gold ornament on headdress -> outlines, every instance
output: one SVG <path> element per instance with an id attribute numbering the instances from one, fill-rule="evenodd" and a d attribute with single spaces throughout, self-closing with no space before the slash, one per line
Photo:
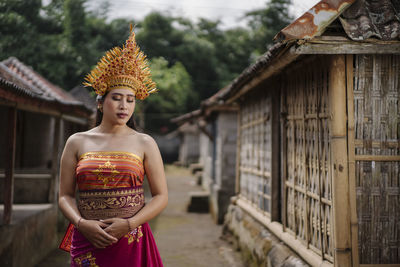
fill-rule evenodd
<path id="1" fill-rule="evenodd" d="M 133 91 L 135 94 L 136 99 L 144 100 L 151 93 L 156 92 L 156 84 L 152 81 L 147 59 L 143 52 L 141 52 L 135 41 L 135 35 L 131 25 L 131 31 L 130 35 L 122 49 L 120 47 L 116 47 L 107 52 L 92 71 L 85 77 L 86 82 L 82 83 L 86 86 L 91 86 L 95 90 L 96 94 L 102 96 L 107 92 L 117 88 L 127 88 Z"/>

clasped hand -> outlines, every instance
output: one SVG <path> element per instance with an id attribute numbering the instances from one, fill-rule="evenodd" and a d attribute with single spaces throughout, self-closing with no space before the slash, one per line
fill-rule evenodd
<path id="1" fill-rule="evenodd" d="M 79 225 L 79 231 L 97 248 L 104 248 L 114 243 L 115 243 L 129 231 L 129 225 L 125 219 L 117 218 L 109 218 L 111 219 L 99 220 L 101 221 L 93 220 L 86 220 L 82 219 Z"/>

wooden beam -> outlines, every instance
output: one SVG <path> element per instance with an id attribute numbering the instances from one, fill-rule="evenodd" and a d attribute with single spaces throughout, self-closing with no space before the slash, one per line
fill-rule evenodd
<path id="1" fill-rule="evenodd" d="M 52 178 L 50 185 L 48 198 L 50 203 L 54 203 L 57 201 L 58 185 L 59 160 L 60 150 L 59 152 L 60 146 L 61 133 L 60 129 L 61 125 L 61 121 L 60 117 L 54 117 L 56 118 L 52 118 L 55 120 L 54 129 L 53 143 L 52 160 L 52 167 L 51 171 L 52 175 L 51 174 Z"/>
<path id="2" fill-rule="evenodd" d="M 358 161 L 400 161 L 400 156 L 394 155 L 355 155 L 355 160 Z"/>
<path id="3" fill-rule="evenodd" d="M 241 131 L 242 133 L 241 124 L 241 114 L 240 105 L 238 105 L 239 108 L 237 114 L 237 133 L 236 159 L 235 179 L 235 195 L 238 195 L 240 192 L 240 158 L 241 152 L 240 154 L 241 148 Z"/>
<path id="4" fill-rule="evenodd" d="M 286 99 L 285 90 L 283 85 L 281 85 L 281 103 L 280 124 L 281 142 L 280 146 L 281 152 L 281 167 L 280 165 L 281 171 L 281 191 L 282 199 L 281 197 L 282 203 L 282 210 L 287 210 L 287 188 L 286 184 L 287 178 L 287 129 L 286 125 L 287 121 Z M 286 212 L 282 212 L 282 219 L 283 231 L 286 231 L 287 219 Z"/>
<path id="5" fill-rule="evenodd" d="M 0 105 L 5 106 L 12 107 L 16 107 L 16 109 L 31 112 L 53 116 L 57 117 L 58 116 L 62 116 L 63 119 L 71 122 L 83 125 L 87 125 L 88 121 L 88 116 L 83 116 L 77 117 L 79 116 L 68 115 L 56 108 L 44 106 L 37 103 L 32 100 L 24 102 L 23 101 L 16 103 L 9 100 L 4 99 L 0 99 Z"/>
<path id="6" fill-rule="evenodd" d="M 343 266 L 351 266 L 352 261 L 351 254 L 350 210 L 349 201 L 348 163 L 347 142 L 347 122 L 346 107 L 347 103 L 346 98 L 346 73 L 345 56 L 341 55 L 336 55 L 331 58 L 329 77 L 329 95 L 331 118 L 331 155 L 333 175 L 332 178 L 333 212 L 333 233 L 334 255 L 334 265 L 338 267 Z"/>
<path id="7" fill-rule="evenodd" d="M 348 134 L 347 138 L 348 150 L 348 165 L 349 187 L 350 211 L 351 234 L 352 250 L 352 266 L 355 267 L 359 266 L 358 238 L 358 220 L 357 216 L 356 193 L 356 181 L 355 158 L 355 125 L 354 102 L 354 89 L 353 80 L 354 76 L 353 59 L 354 55 L 346 55 L 346 71 L 347 105 L 348 117 L 347 128 Z"/>
<path id="8" fill-rule="evenodd" d="M 294 49 L 294 53 L 299 55 L 310 54 L 400 54 L 400 42 L 385 44 L 368 43 L 360 42 L 352 42 L 348 41 L 346 42 L 338 42 L 330 43 L 332 42 L 314 43 L 305 43 L 301 45 Z"/>
<path id="9" fill-rule="evenodd" d="M 249 91 L 254 88 L 262 82 L 274 75 L 278 73 L 284 68 L 297 59 L 301 55 L 294 53 L 294 47 L 290 47 L 292 48 L 286 50 L 280 55 L 276 56 L 274 60 L 270 63 L 266 67 L 259 75 L 255 77 L 244 85 L 237 93 L 226 101 L 228 104 L 233 102 L 241 96 Z"/>
<path id="10" fill-rule="evenodd" d="M 83 125 L 87 125 L 88 123 L 88 118 L 82 118 L 74 116 L 63 114 L 62 113 L 61 118 L 64 120 L 74 123 Z"/>
<path id="11" fill-rule="evenodd" d="M 212 141 L 214 141 L 214 137 L 212 133 L 209 132 L 206 126 L 207 126 L 207 124 L 203 119 L 202 121 L 201 119 L 196 121 L 196 124 L 201 132 L 202 132 Z"/>
<path id="12" fill-rule="evenodd" d="M 14 192 L 14 169 L 15 161 L 16 139 L 16 131 L 17 111 L 15 107 L 8 107 L 8 114 L 6 148 L 6 155 L 5 170 L 4 193 L 4 205 L 3 224 L 10 224 L 12 216 L 12 209 Z"/>
<path id="13" fill-rule="evenodd" d="M 280 173 L 280 157 L 278 156 L 280 153 L 280 90 L 274 90 L 271 95 L 272 99 L 272 103 L 271 104 L 272 108 L 271 115 L 272 119 L 271 124 L 271 162 L 271 221 L 281 221 L 281 207 L 280 202 L 281 198 L 280 181 L 281 180 Z M 276 84 L 276 87 L 279 87 L 279 84 Z"/>
<path id="14" fill-rule="evenodd" d="M 281 224 L 277 222 L 272 222 L 268 217 L 264 215 L 257 209 L 247 200 L 239 196 L 235 201 L 235 204 L 240 207 L 242 211 L 247 213 L 253 218 L 263 225 L 277 237 L 281 240 L 294 251 L 309 264 L 316 267 L 331 267 L 332 263 L 322 259 L 319 255 L 311 250 L 306 248 L 303 242 L 288 232 L 284 232 Z M 346 266 L 345 264 L 341 266 Z"/>
<path id="15" fill-rule="evenodd" d="M 14 173 L 13 175 L 14 179 L 51 179 L 51 174 L 49 173 Z M 0 178 L 4 178 L 6 177 L 4 173 L 0 173 Z"/>

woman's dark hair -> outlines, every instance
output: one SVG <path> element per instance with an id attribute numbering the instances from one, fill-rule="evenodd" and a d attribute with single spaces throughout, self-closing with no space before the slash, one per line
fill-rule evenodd
<path id="1" fill-rule="evenodd" d="M 138 130 L 134 117 L 134 115 L 132 115 L 130 119 L 127 121 L 126 125 L 136 131 L 138 131 Z M 103 113 L 98 109 L 97 108 L 96 119 L 95 126 L 99 126 L 101 122 L 103 117 Z M 103 103 L 105 98 L 108 93 L 108 91 L 106 94 L 102 96 L 98 96 L 96 100 L 99 102 Z"/>

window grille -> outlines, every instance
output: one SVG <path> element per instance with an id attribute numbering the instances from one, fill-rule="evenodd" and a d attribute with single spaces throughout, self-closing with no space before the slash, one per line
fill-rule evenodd
<path id="1" fill-rule="evenodd" d="M 265 93 L 261 94 L 259 92 L 249 97 L 243 104 L 240 113 L 240 142 L 241 146 L 240 153 L 240 165 L 239 169 L 240 175 L 240 194 L 254 205 L 259 210 L 269 216 L 271 211 L 271 122 L 270 118 L 271 100 Z"/>
<path id="2" fill-rule="evenodd" d="M 328 96 L 328 81 L 329 73 L 324 63 L 316 60 L 314 63 L 289 72 L 287 82 L 283 87 L 282 94 L 281 108 L 286 114 L 284 129 L 285 135 L 283 142 L 286 142 L 286 151 L 282 152 L 286 154 L 284 181 L 283 222 L 286 231 L 291 233 L 304 243 L 304 245 L 328 260 L 333 261 L 331 220 L 332 208 L 331 179 L 332 175 L 330 155 L 330 130 Z"/>

